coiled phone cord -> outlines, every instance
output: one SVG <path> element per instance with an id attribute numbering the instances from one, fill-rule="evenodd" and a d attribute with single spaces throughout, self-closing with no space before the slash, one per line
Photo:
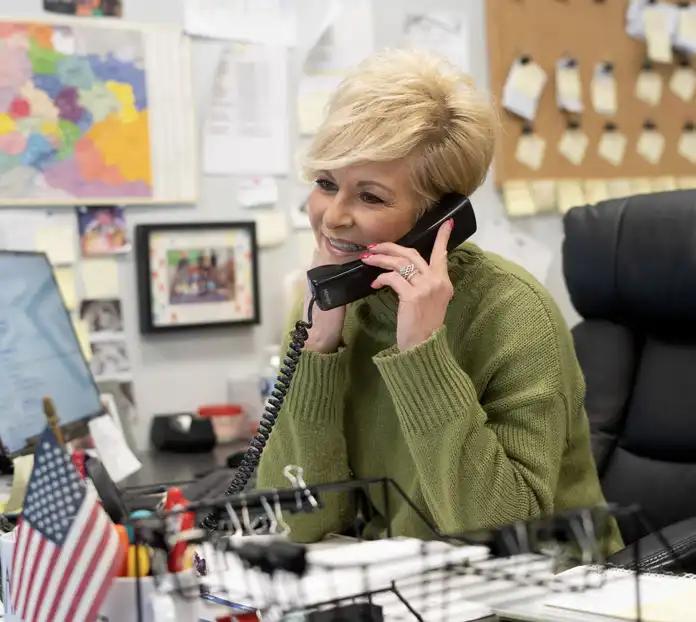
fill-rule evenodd
<path id="1" fill-rule="evenodd" d="M 304 346 L 309 336 L 308 331 L 312 326 L 312 314 L 315 300 L 313 296 L 308 304 L 307 321 L 301 320 L 296 322 L 284 360 L 272 392 L 267 403 L 256 433 L 253 437 L 233 480 L 224 494 L 228 496 L 242 493 L 255 471 L 289 389 Z M 218 526 L 223 509 L 219 508 L 212 511 L 202 520 L 201 527 L 209 531 L 214 531 Z"/>

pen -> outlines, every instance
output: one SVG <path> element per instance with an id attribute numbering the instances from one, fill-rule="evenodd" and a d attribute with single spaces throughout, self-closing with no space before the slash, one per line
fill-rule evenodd
<path id="1" fill-rule="evenodd" d="M 169 555 L 168 564 L 168 568 L 169 572 L 179 572 L 185 569 L 185 561 L 188 544 L 187 540 L 182 540 L 175 543 Z M 194 528 L 194 514 L 191 512 L 183 512 L 170 517 L 172 530 L 175 535 Z M 168 489 L 164 505 L 165 511 L 186 507 L 188 503 L 183 494 L 180 488 L 172 487 Z"/>

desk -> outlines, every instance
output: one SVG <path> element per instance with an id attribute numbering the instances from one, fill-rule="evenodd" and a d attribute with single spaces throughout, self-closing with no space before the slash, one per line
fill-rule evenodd
<path id="1" fill-rule="evenodd" d="M 248 441 L 244 440 L 229 444 L 217 446 L 210 452 L 196 453 L 185 453 L 159 452 L 152 450 L 136 454 L 142 464 L 142 468 L 138 472 L 127 478 L 119 485 L 122 487 L 147 486 L 161 483 L 190 481 L 196 479 L 202 474 L 217 468 L 226 467 L 226 459 L 232 453 L 244 450 L 248 445 Z"/>

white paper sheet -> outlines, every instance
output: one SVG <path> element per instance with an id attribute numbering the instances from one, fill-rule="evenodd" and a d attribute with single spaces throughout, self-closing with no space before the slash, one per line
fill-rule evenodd
<path id="1" fill-rule="evenodd" d="M 284 46 L 294 46 L 297 40 L 297 15 L 295 3 L 287 0 L 186 0 L 184 11 L 184 27 L 187 34 L 200 37 L 251 42 Z"/>
<path id="2" fill-rule="evenodd" d="M 428 12 L 424 13 L 406 14 L 403 24 L 402 46 L 418 49 L 425 49 L 445 57 L 460 68 L 468 72 L 471 68 L 470 51 L 470 35 L 467 24 L 465 14 L 454 12 Z"/>
<path id="3" fill-rule="evenodd" d="M 111 416 L 107 414 L 89 421 L 88 427 L 99 457 L 113 480 L 117 483 L 141 469 L 141 464 L 130 449 L 123 434 Z"/>
<path id="4" fill-rule="evenodd" d="M 286 175 L 289 170 L 289 155 L 287 81 L 287 51 L 284 47 L 252 44 L 229 44 L 221 54 L 213 88 L 212 99 L 204 125 L 203 158 L 204 173 L 215 175 Z"/>
<path id="5" fill-rule="evenodd" d="M 278 199 L 278 189 L 276 181 L 273 177 L 254 176 L 241 178 L 238 185 L 237 196 L 240 205 L 245 208 L 250 208 L 274 205 Z"/>
<path id="6" fill-rule="evenodd" d="M 315 43 L 307 52 L 299 81 L 297 99 L 297 122 L 299 133 L 305 137 L 315 134 L 324 118 L 325 110 L 334 91 L 347 72 L 354 68 L 374 51 L 374 30 L 372 4 L 372 0 L 356 0 L 341 2 L 334 0 L 330 2 L 325 2 L 315 21 L 316 27 L 310 26 L 308 37 Z"/>
<path id="7" fill-rule="evenodd" d="M 487 223 L 473 239 L 482 249 L 499 255 L 521 266 L 536 278 L 539 282 L 544 283 L 547 277 L 553 258 L 551 250 L 534 238 L 519 230 L 512 227 L 507 220 L 500 218 Z"/>
<path id="8" fill-rule="evenodd" d="M 340 3 L 331 14 L 322 16 L 324 20 L 333 18 L 331 22 L 321 35 L 307 56 L 303 70 L 306 75 L 341 74 L 352 69 L 374 51 L 374 26 L 372 0 L 351 0 Z"/>
<path id="9" fill-rule="evenodd" d="M 307 208 L 307 200 L 311 190 L 311 188 L 304 188 L 293 195 L 293 202 L 290 207 L 290 212 L 292 224 L 294 229 L 305 230 L 311 228 Z"/>

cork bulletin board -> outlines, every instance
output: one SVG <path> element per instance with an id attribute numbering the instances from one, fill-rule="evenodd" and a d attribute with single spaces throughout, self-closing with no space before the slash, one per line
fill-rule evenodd
<path id="1" fill-rule="evenodd" d="M 670 77 L 679 63 L 693 63 L 676 53 L 672 64 L 653 64 L 651 69 L 663 77 L 662 98 L 656 106 L 649 105 L 635 96 L 636 83 L 646 60 L 646 44 L 625 34 L 628 0 L 487 0 L 487 30 L 492 94 L 497 102 L 501 102 L 503 89 L 511 67 L 519 57 L 529 56 L 546 71 L 548 80 L 540 98 L 537 115 L 533 122 L 533 131 L 547 142 L 541 166 L 535 171 L 515 158 L 516 146 L 524 125 L 522 119 L 502 109 L 503 134 L 498 144 L 494 168 L 494 177 L 497 187 L 516 180 L 570 180 L 672 177 L 694 177 L 696 166 L 678 152 L 678 143 L 687 122 L 696 120 L 696 101 L 684 102 L 668 88 Z M 584 112 L 569 113 L 559 109 L 556 102 L 554 77 L 556 62 L 565 55 L 578 60 Z M 616 86 L 617 110 L 615 115 L 598 114 L 592 107 L 590 88 L 596 63 L 611 62 Z M 578 121 L 589 140 L 584 159 L 578 166 L 558 154 L 558 144 L 572 119 Z M 612 165 L 598 155 L 598 146 L 607 122 L 613 122 L 628 140 L 624 158 L 618 166 Z M 651 164 L 637 152 L 636 145 L 646 122 L 652 122 L 665 139 L 662 157 L 658 163 Z M 679 5 L 678 0 L 660 0 Z"/>

